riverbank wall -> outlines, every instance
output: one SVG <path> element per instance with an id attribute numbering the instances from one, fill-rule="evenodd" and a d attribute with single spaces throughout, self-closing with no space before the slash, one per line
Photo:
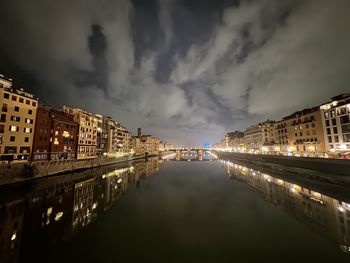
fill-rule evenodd
<path id="1" fill-rule="evenodd" d="M 140 159 L 142 157 L 126 156 L 115 158 L 110 158 L 106 157 L 83 160 L 66 160 L 44 161 L 39 161 L 28 163 L 24 163 L 4 164 L 0 165 L 0 185 L 30 180 L 35 178 L 39 178 L 47 176 L 55 175 L 94 168 L 109 165 Z"/>
<path id="2" fill-rule="evenodd" d="M 320 172 L 331 175 L 336 175 L 350 177 L 350 160 L 325 158 L 303 157 L 284 156 L 274 155 L 250 154 L 227 152 L 214 152 L 219 157 L 225 159 L 229 159 L 241 161 L 249 163 L 253 163 L 259 165 L 274 164 L 281 165 L 289 167 L 312 170 Z"/>

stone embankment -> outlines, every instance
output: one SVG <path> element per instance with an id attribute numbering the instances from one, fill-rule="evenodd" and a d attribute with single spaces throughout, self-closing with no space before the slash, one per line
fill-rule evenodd
<path id="1" fill-rule="evenodd" d="M 326 174 L 332 175 L 345 176 L 350 178 L 350 160 L 340 159 L 321 158 L 305 157 L 299 157 L 287 156 L 273 155 L 251 154 L 238 153 L 226 152 L 215 152 L 221 158 L 236 160 L 251 163 L 263 165 L 270 164 L 282 165 L 283 166 L 310 170 L 320 172 Z"/>
<path id="2" fill-rule="evenodd" d="M 9 165 L 5 164 L 0 165 L 0 185 L 11 183 L 19 182 L 56 174 L 65 173 L 87 169 L 92 168 L 124 162 L 133 160 L 133 156 L 122 156 L 124 157 L 112 158 L 96 158 L 88 160 L 68 160 L 46 161 L 39 161 L 28 163 L 14 163 Z"/>

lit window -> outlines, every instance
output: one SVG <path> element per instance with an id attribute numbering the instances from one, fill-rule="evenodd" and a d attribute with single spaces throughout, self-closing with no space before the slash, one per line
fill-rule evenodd
<path id="1" fill-rule="evenodd" d="M 18 130 L 18 127 L 16 126 L 10 126 L 10 131 L 13 131 L 14 132 Z"/>
<path id="2" fill-rule="evenodd" d="M 67 138 L 67 137 L 71 136 L 70 135 L 68 131 L 64 131 L 63 133 L 63 137 Z"/>

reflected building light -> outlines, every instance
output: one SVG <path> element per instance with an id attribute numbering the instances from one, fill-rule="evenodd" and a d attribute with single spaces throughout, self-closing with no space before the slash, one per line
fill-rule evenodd
<path id="1" fill-rule="evenodd" d="M 17 237 L 16 232 L 14 232 L 11 237 L 11 241 L 14 241 L 16 238 Z"/>
<path id="2" fill-rule="evenodd" d="M 59 221 L 62 217 L 63 216 L 63 212 L 61 211 L 59 212 L 55 215 L 55 221 Z"/>
<path id="3" fill-rule="evenodd" d="M 49 207 L 47 210 L 47 216 L 50 216 L 52 212 L 52 207 Z"/>
<path id="4" fill-rule="evenodd" d="M 343 207 L 339 206 L 337 207 L 339 211 L 343 213 L 344 211 L 345 213 L 345 209 Z"/>
<path id="5" fill-rule="evenodd" d="M 278 184 L 283 185 L 284 183 L 284 181 L 280 179 L 278 179 L 277 182 Z"/>

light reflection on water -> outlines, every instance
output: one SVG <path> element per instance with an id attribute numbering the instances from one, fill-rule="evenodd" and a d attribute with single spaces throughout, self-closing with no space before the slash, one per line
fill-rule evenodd
<path id="1" fill-rule="evenodd" d="M 137 220 L 147 222 L 141 229 L 147 233 L 147 229 L 152 229 L 152 234 L 156 237 L 167 231 L 171 233 L 175 229 L 180 238 L 187 234 L 188 240 L 181 239 L 173 248 L 179 249 L 178 244 L 182 245 L 187 242 L 199 243 L 206 247 L 199 247 L 197 251 L 212 249 L 221 255 L 216 242 L 222 242 L 221 245 L 230 246 L 230 242 L 238 242 L 233 238 L 241 230 L 247 231 L 255 224 L 247 223 L 240 224 L 241 220 L 233 221 L 236 216 L 236 210 L 242 212 L 252 211 L 257 208 L 248 203 L 231 203 L 237 199 L 241 200 L 243 194 L 249 194 L 251 201 L 256 199 L 261 203 L 265 203 L 258 197 L 257 193 L 265 200 L 289 211 L 289 215 L 325 234 L 327 238 L 335 241 L 344 252 L 349 251 L 350 205 L 319 192 L 231 162 L 221 160 L 230 178 L 244 182 L 257 191 L 248 193 L 245 185 L 239 183 L 233 187 L 226 180 L 221 166 L 216 162 L 210 162 L 214 157 L 209 154 L 202 154 L 193 159 L 193 163 L 188 163 L 187 159 L 176 157 L 171 161 L 150 158 L 147 162 L 143 160 L 113 167 L 103 167 L 82 172 L 41 179 L 30 183 L 0 189 L 0 262 L 27 262 L 31 259 L 55 257 L 55 248 L 62 243 L 70 244 L 63 251 L 78 249 L 80 242 L 74 242 L 74 237 L 86 232 L 88 237 L 94 239 L 97 230 L 92 225 L 100 216 L 102 222 L 107 218 L 113 221 L 113 228 L 106 227 L 99 229 L 105 236 L 109 232 L 115 237 L 112 242 L 103 241 L 98 252 L 104 254 L 102 247 L 107 246 L 123 235 L 126 240 L 121 240 L 119 246 L 126 241 L 135 242 L 135 234 L 138 239 L 151 241 L 143 233 L 123 231 L 124 228 L 133 227 L 128 216 L 118 214 L 121 207 L 124 212 L 139 211 Z M 169 246 L 174 241 L 169 234 L 168 241 L 154 238 L 156 247 L 163 243 Z M 130 189 L 129 201 L 125 204 L 125 199 L 120 202 L 124 206 L 112 208 Z M 164 162 L 168 163 L 154 180 L 142 181 L 157 173 Z M 263 227 L 270 229 L 271 238 L 275 236 L 272 223 L 264 221 Z M 244 236 L 260 239 L 259 235 L 244 232 Z M 192 251 L 192 246 L 182 246 L 182 253 Z M 215 239 L 223 236 L 216 233 L 227 233 L 227 240 Z M 164 231 L 155 232 L 161 224 L 155 222 L 163 222 Z M 242 220 L 251 220 L 252 218 L 241 213 Z M 272 206 L 273 211 L 266 212 L 272 217 L 277 210 Z M 51 248 L 46 256 L 42 248 Z M 135 206 L 139 201 L 141 205 L 135 210 Z M 210 213 L 211 209 L 222 213 Z M 142 183 L 148 187 L 140 187 Z M 68 256 L 67 261 L 73 262 Z M 157 213 L 160 209 L 164 213 Z M 216 227 L 204 228 L 212 225 Z M 150 255 L 144 251 L 146 257 Z M 220 220 L 216 217 L 221 214 Z M 229 222 L 233 223 L 227 228 Z"/>
<path id="2" fill-rule="evenodd" d="M 304 187 L 270 175 L 226 160 L 220 160 L 231 179 L 235 179 L 246 183 L 261 194 L 263 199 L 276 205 L 284 207 L 296 216 L 300 216 L 300 218 L 310 224 L 316 225 L 332 239 L 338 242 L 341 250 L 350 255 L 350 204 Z"/>
<path id="3" fill-rule="evenodd" d="M 20 261 L 26 262 L 28 257 L 35 257 L 34 247 L 44 246 L 47 242 L 52 245 L 67 240 L 96 220 L 98 216 L 110 209 L 115 202 L 119 200 L 127 190 L 129 184 L 139 184 L 141 179 L 145 179 L 159 171 L 162 161 L 157 158 L 150 158 L 147 162 L 143 160 L 133 163 L 129 166 L 116 168 L 104 167 L 68 175 L 61 175 L 43 179 L 23 185 L 4 187 L 0 188 L 0 262 L 5 263 L 9 262 L 14 263 Z"/>

